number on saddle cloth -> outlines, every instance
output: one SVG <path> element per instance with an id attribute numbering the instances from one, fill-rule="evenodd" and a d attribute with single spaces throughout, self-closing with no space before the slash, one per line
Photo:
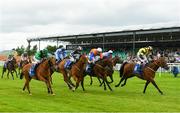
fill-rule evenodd
<path id="1" fill-rule="evenodd" d="M 38 64 L 33 64 L 30 69 L 29 72 L 30 77 L 33 77 L 35 74 L 35 68 L 36 68 Z"/>
<path id="2" fill-rule="evenodd" d="M 133 73 L 136 74 L 142 75 L 142 66 L 139 64 L 135 64 Z"/>
<path id="3" fill-rule="evenodd" d="M 64 67 L 64 68 L 69 69 L 70 69 L 70 66 L 72 62 L 68 59 L 65 64 Z"/>
<path id="4" fill-rule="evenodd" d="M 94 65 L 91 63 L 86 66 L 86 71 L 87 73 L 91 73 L 92 71 L 92 69 Z"/>
<path id="5" fill-rule="evenodd" d="M 179 70 L 177 66 L 173 66 L 172 71 L 173 75 L 176 77 L 179 72 Z"/>

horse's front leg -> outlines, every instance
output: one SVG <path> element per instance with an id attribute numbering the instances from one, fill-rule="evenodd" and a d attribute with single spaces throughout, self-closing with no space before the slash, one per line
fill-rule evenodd
<path id="1" fill-rule="evenodd" d="M 16 69 L 14 71 L 16 74 L 16 78 L 18 78 L 18 75 Z"/>
<path id="2" fill-rule="evenodd" d="M 121 83 L 125 78 L 125 76 L 122 76 L 122 77 L 117 85 L 115 85 L 115 87 L 119 87 L 119 86 Z"/>
<path id="3" fill-rule="evenodd" d="M 11 71 L 11 75 L 13 80 L 14 80 L 13 71 Z"/>
<path id="4" fill-rule="evenodd" d="M 147 80 L 145 84 L 145 85 L 143 93 L 147 92 L 146 91 L 146 89 L 148 85 L 148 84 L 151 82 Z"/>
<path id="5" fill-rule="evenodd" d="M 154 80 L 154 79 L 151 78 L 150 81 L 156 88 L 159 92 L 159 93 L 163 94 L 163 93 L 159 88 Z"/>
<path id="6" fill-rule="evenodd" d="M 7 77 L 9 80 L 9 71 L 8 69 Z"/>
<path id="7" fill-rule="evenodd" d="M 83 75 L 81 82 L 81 84 L 83 91 L 85 91 L 84 84 L 84 77 Z"/>
<path id="8" fill-rule="evenodd" d="M 2 75 L 1 78 L 3 78 L 3 76 L 6 70 L 7 69 L 3 67 Z"/>

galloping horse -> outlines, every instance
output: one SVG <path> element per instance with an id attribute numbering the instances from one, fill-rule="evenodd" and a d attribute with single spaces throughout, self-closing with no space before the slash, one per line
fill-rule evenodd
<path id="1" fill-rule="evenodd" d="M 51 58 L 45 59 L 39 64 L 39 65 L 36 70 L 36 74 L 35 75 L 31 77 L 29 74 L 29 71 L 31 67 L 34 64 L 28 64 L 23 67 L 22 72 L 20 78 L 21 79 L 22 79 L 24 74 L 25 79 L 25 83 L 23 89 L 23 91 L 27 88 L 28 91 L 31 96 L 30 88 L 29 90 L 29 84 L 32 78 L 33 79 L 39 80 L 44 82 L 45 82 L 45 83 L 47 87 L 48 93 L 52 94 L 53 96 L 54 94 L 52 90 L 50 82 L 51 78 L 51 76 L 55 70 L 55 67 L 56 61 L 54 57 L 49 57 Z"/>
<path id="2" fill-rule="evenodd" d="M 112 77 L 114 70 L 110 69 L 107 65 L 105 68 L 105 70 L 107 74 L 107 76 L 109 76 L 111 80 L 112 81 L 108 83 L 111 83 L 113 82 L 113 75 Z M 120 63 L 120 57 L 118 56 L 116 56 L 110 59 L 110 61 L 111 61 L 113 66 L 115 66 L 119 61 Z M 92 77 L 91 75 L 90 78 L 91 80 L 90 84 L 91 86 L 93 82 Z M 100 85 L 101 87 L 102 83 L 98 77 L 99 83 L 100 81 Z"/>
<path id="3" fill-rule="evenodd" d="M 88 59 L 86 55 L 84 54 L 85 55 L 81 55 L 79 60 L 74 64 L 73 64 L 69 74 L 70 74 L 70 77 L 74 77 L 73 78 L 76 83 L 76 89 L 78 88 L 80 81 L 81 83 L 81 85 L 84 91 L 83 81 L 84 83 L 84 74 L 83 76 L 86 66 L 86 65 L 88 61 Z"/>
<path id="4" fill-rule="evenodd" d="M 13 73 L 15 72 L 16 74 L 17 79 L 18 78 L 17 71 L 16 72 L 17 62 L 16 60 L 13 56 L 12 60 L 11 60 L 6 63 L 6 67 L 4 63 L 1 79 L 2 77 L 3 79 L 3 76 L 6 71 L 7 68 L 8 71 L 7 76 L 9 79 L 9 73 L 11 73 L 13 81 L 14 79 Z"/>
<path id="5" fill-rule="evenodd" d="M 107 66 L 112 70 L 113 70 L 113 66 L 111 61 L 109 60 L 111 59 L 102 59 L 104 60 L 100 60 L 95 63 L 93 69 L 92 68 L 92 73 L 90 73 L 84 72 L 84 78 L 87 74 L 88 75 L 95 77 L 100 78 L 104 81 L 102 82 L 104 85 L 104 90 L 106 90 L 106 84 L 111 91 L 113 90 L 111 88 L 108 81 L 107 80 L 107 76 L 108 74 L 105 67 Z"/>
<path id="6" fill-rule="evenodd" d="M 121 83 L 122 82 L 124 81 L 124 84 L 120 85 L 123 86 L 125 85 L 128 78 L 135 76 L 144 80 L 146 80 L 146 82 L 143 93 L 145 93 L 147 87 L 150 82 L 154 85 L 161 94 L 163 94 L 163 93 L 158 87 L 154 79 L 156 71 L 157 71 L 159 67 L 161 67 L 167 70 L 169 69 L 168 64 L 167 66 L 167 62 L 166 62 L 164 57 L 162 57 L 156 60 L 151 63 L 150 63 L 146 66 L 145 66 L 143 70 L 142 75 L 138 75 L 133 73 L 134 68 L 136 64 L 134 63 L 129 63 L 125 62 L 124 65 L 123 63 L 120 69 L 120 77 L 122 77 L 119 82 L 115 87 L 118 87 Z"/>

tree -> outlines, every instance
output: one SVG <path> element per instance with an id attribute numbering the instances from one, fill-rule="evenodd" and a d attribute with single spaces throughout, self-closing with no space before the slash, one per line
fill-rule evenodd
<path id="1" fill-rule="evenodd" d="M 25 49 L 26 48 L 22 45 L 20 48 L 19 46 L 14 50 L 17 52 L 18 56 L 19 56 L 24 53 Z"/>
<path id="2" fill-rule="evenodd" d="M 46 48 L 50 54 L 54 54 L 55 50 L 56 52 L 57 47 L 55 46 L 48 45 Z"/>

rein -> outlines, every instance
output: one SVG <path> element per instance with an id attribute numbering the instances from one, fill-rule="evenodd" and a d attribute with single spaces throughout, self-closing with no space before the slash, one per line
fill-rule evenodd
<path id="1" fill-rule="evenodd" d="M 156 71 L 148 66 L 146 67 L 155 73 Z M 154 63 L 155 65 L 159 67 L 160 67 L 155 61 Z"/>
<path id="2" fill-rule="evenodd" d="M 74 65 L 77 70 L 78 68 L 78 71 L 82 71 L 75 65 L 77 64 Z"/>
<path id="3" fill-rule="evenodd" d="M 105 68 L 99 64 L 95 64 L 101 68 Z"/>

